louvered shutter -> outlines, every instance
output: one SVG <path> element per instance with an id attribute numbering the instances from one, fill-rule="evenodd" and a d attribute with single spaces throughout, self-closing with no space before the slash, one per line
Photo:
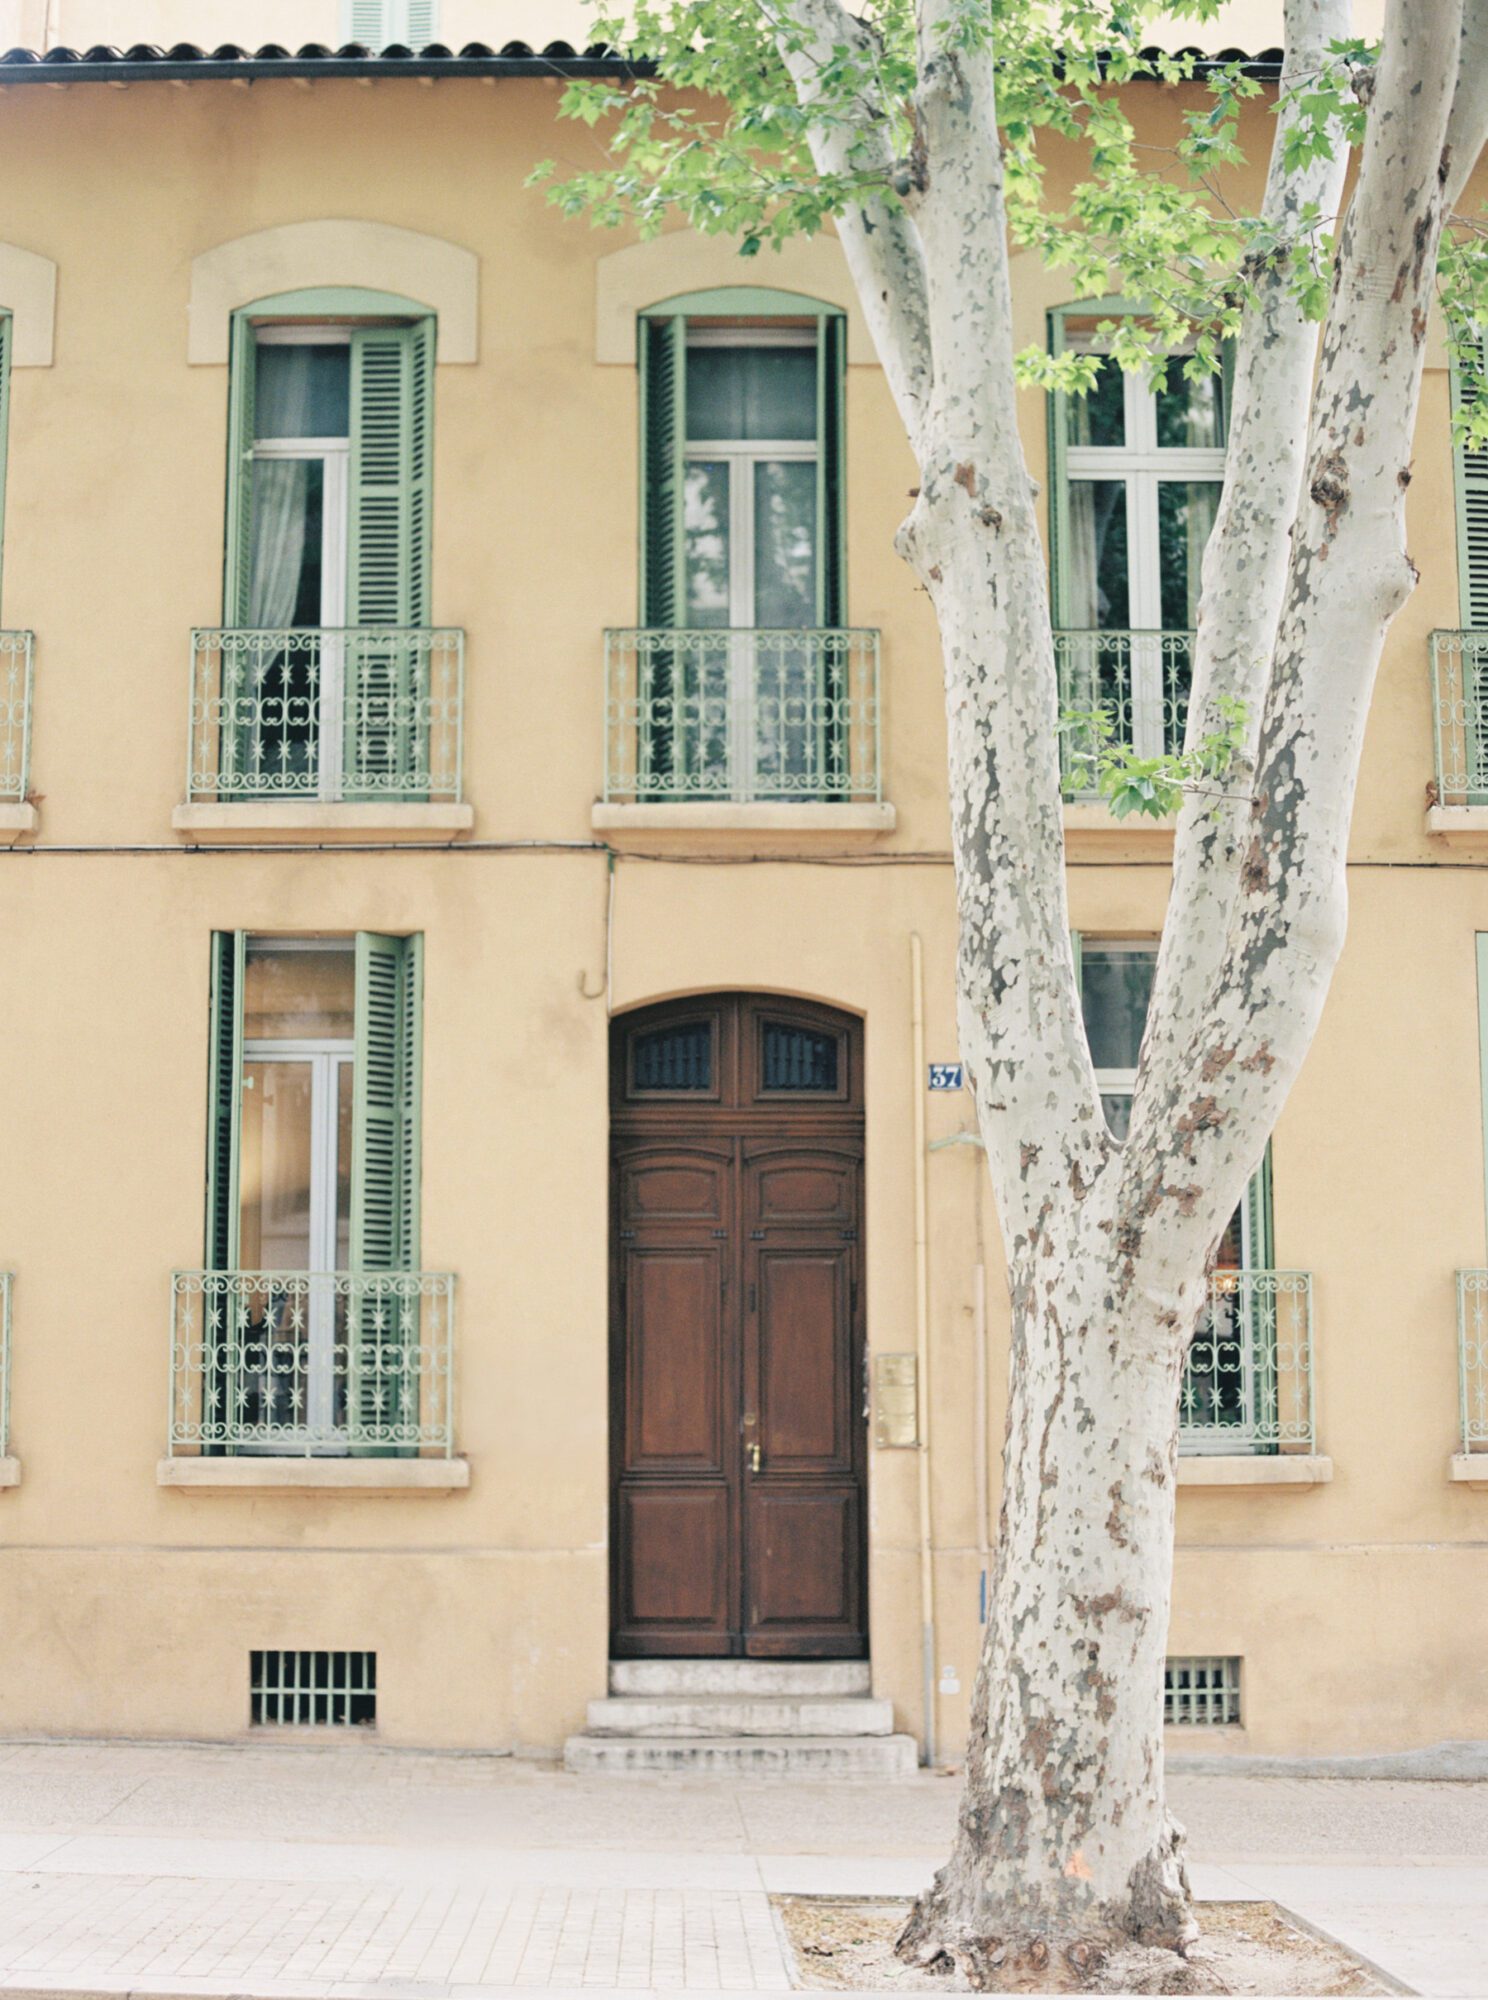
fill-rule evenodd
<path id="1" fill-rule="evenodd" d="M 238 1167 L 243 1068 L 242 1045 L 243 989 L 246 937 L 244 932 L 216 932 L 212 934 L 210 998 L 207 1181 L 205 1260 L 209 1270 L 228 1272 L 236 1268 L 238 1257 Z"/>
<path id="2" fill-rule="evenodd" d="M 247 1302 L 221 1279 L 237 1271 L 239 1260 L 239 1157 L 243 1081 L 242 1020 L 246 933 L 214 932 L 211 941 L 205 1243 L 206 1280 L 202 1300 L 202 1436 L 209 1443 L 231 1424 L 238 1412 L 228 1404 L 235 1401 L 242 1379 L 241 1358 Z"/>
<path id="3" fill-rule="evenodd" d="M 1465 630 L 1488 631 L 1488 444 L 1456 445 L 1455 453 L 1458 565 L 1461 622 Z M 1483 373 L 1486 362 L 1482 336 L 1472 342 L 1477 362 L 1465 368 L 1454 360 L 1451 372 L 1453 410 L 1468 412 L 1481 407 L 1485 392 Z"/>
<path id="4" fill-rule="evenodd" d="M 412 48 L 417 52 L 435 40 L 437 30 L 437 12 L 435 0 L 407 0 L 405 29 L 401 38 Z"/>
<path id="5" fill-rule="evenodd" d="M 819 541 L 817 587 L 817 622 L 822 628 L 842 627 L 846 618 L 845 561 L 845 380 L 846 319 L 840 315 L 823 315 L 818 322 L 817 374 L 818 510 Z"/>
<path id="6" fill-rule="evenodd" d="M 9 384 L 12 335 L 12 320 L 8 313 L 0 311 L 0 578 L 3 578 L 4 512 L 9 411 Z"/>
<path id="7" fill-rule="evenodd" d="M 227 628 L 247 628 L 251 615 L 253 454 L 257 349 L 251 322 L 237 314 L 231 324 L 230 344 L 223 622 Z M 249 768 L 256 688 L 252 683 L 255 655 L 230 647 L 220 654 L 218 778 L 220 795 L 225 801 L 235 797 L 233 780 Z"/>
<path id="8" fill-rule="evenodd" d="M 350 1261 L 354 1274 L 412 1272 L 417 1266 L 419 1213 L 422 938 L 359 933 L 356 942 L 356 1050 L 354 1066 Z M 364 1285 L 354 1287 L 347 1316 L 349 1419 L 352 1451 L 388 1450 L 388 1432 L 416 1430 L 419 1386 L 419 1302 L 412 1287 Z"/>
<path id="9" fill-rule="evenodd" d="M 1249 1417 L 1263 1440 L 1275 1436 L 1280 1404 L 1280 1373 L 1284 1362 L 1295 1379 L 1296 1359 L 1278 1354 L 1278 1295 L 1263 1283 L 1253 1283 L 1244 1290 L 1245 1335 L 1249 1346 L 1248 1393 Z M 1245 1270 L 1258 1273 L 1269 1272 L 1274 1266 L 1272 1201 L 1271 1148 L 1269 1140 L 1264 1155 L 1246 1189 L 1244 1246 Z M 1264 1443 L 1257 1448 L 1269 1452 L 1276 1450 L 1275 1443 Z"/>
<path id="10" fill-rule="evenodd" d="M 415 798 L 427 790 L 428 654 L 401 634 L 403 628 L 422 628 L 428 621 L 431 553 L 434 321 L 422 320 L 406 326 L 359 329 L 352 334 L 348 625 L 361 629 L 348 640 L 344 765 L 346 797 Z"/>
<path id="11" fill-rule="evenodd" d="M 226 529 L 223 604 L 223 623 L 230 627 L 242 627 L 248 623 L 251 579 L 252 490 L 256 345 L 251 322 L 235 315 L 231 325 L 226 496 Z"/>
<path id="12" fill-rule="evenodd" d="M 1262 1161 L 1247 1186 L 1245 1216 L 1245 1257 L 1247 1269 L 1270 1270 L 1274 1265 L 1272 1202 L 1271 1147 L 1268 1142 Z"/>
<path id="13" fill-rule="evenodd" d="M 686 321 L 681 316 L 640 320 L 640 381 L 643 448 L 641 624 L 652 629 L 681 627 L 686 617 L 685 538 L 683 495 L 685 453 Z"/>
<path id="14" fill-rule="evenodd" d="M 390 30 L 389 14 L 390 10 L 386 0 L 344 0 L 343 20 L 346 40 L 376 52 L 396 38 Z"/>

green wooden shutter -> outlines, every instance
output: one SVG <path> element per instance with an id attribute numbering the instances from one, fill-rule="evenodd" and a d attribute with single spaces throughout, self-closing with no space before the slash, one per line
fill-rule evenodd
<path id="1" fill-rule="evenodd" d="M 9 410 L 9 385 L 12 336 L 12 320 L 8 313 L 0 311 L 0 576 L 3 576 L 4 510 Z"/>
<path id="2" fill-rule="evenodd" d="M 419 1301 L 409 1286 L 367 1284 L 366 1273 L 415 1273 L 418 1261 L 420 1156 L 422 938 L 358 933 L 356 953 L 350 1263 L 361 1283 L 354 1287 L 348 1311 L 348 1390 L 351 1449 L 361 1453 L 387 1451 L 386 1427 L 416 1427 L 419 1395 Z"/>
<path id="3" fill-rule="evenodd" d="M 1246 1265 L 1247 1269 L 1266 1270 L 1274 1268 L 1274 1253 L 1272 1195 L 1272 1152 L 1269 1140 L 1261 1163 L 1251 1178 L 1246 1190 L 1246 1241 L 1245 1245 Z"/>
<path id="4" fill-rule="evenodd" d="M 252 325 L 244 316 L 234 315 L 230 337 L 226 529 L 223 604 L 223 623 L 230 628 L 248 625 L 251 576 L 252 485 L 256 348 Z"/>
<path id="5" fill-rule="evenodd" d="M 210 1271 L 231 1272 L 237 1267 L 239 1221 L 238 1170 L 243 1070 L 242 1023 L 246 933 L 240 932 L 213 932 L 211 946 L 206 1233 L 205 1262 Z"/>
<path id="6" fill-rule="evenodd" d="M 1064 517 L 1068 502 L 1066 459 L 1068 398 L 1056 390 L 1046 396 L 1048 435 L 1048 478 L 1047 509 L 1050 592 L 1054 626 L 1057 630 L 1064 623 L 1068 596 L 1064 572 L 1065 548 Z M 1065 346 L 1065 315 L 1061 309 L 1049 313 L 1049 350 L 1053 355 L 1062 352 Z"/>
<path id="7" fill-rule="evenodd" d="M 381 628 L 351 639 L 346 663 L 345 796 L 413 799 L 418 795 L 414 781 L 427 763 L 428 655 L 418 644 L 399 639 L 396 630 L 428 624 L 431 556 L 434 321 L 426 318 L 411 325 L 357 329 L 351 339 L 351 416 L 348 626 Z"/>
<path id="8" fill-rule="evenodd" d="M 436 32 L 436 11 L 435 0 L 407 0 L 405 41 L 417 52 L 434 40 Z"/>
<path id="9" fill-rule="evenodd" d="M 683 493 L 685 454 L 686 320 L 678 317 L 640 319 L 639 356 L 642 437 L 641 544 L 641 623 L 649 628 L 676 628 L 686 623 L 685 536 Z"/>
<path id="10" fill-rule="evenodd" d="M 839 314 L 819 317 L 817 357 L 818 519 L 817 624 L 824 628 L 838 628 L 846 622 L 845 556 L 845 377 L 846 319 Z"/>
<path id="11" fill-rule="evenodd" d="M 1488 632 L 1488 444 L 1454 446 L 1455 489 L 1460 612 L 1463 629 Z M 1454 359 L 1451 370 L 1453 411 L 1471 411 L 1480 406 L 1485 393 L 1483 371 L 1485 364 L 1484 341 L 1480 335 L 1473 343 L 1477 364 L 1464 370 Z"/>

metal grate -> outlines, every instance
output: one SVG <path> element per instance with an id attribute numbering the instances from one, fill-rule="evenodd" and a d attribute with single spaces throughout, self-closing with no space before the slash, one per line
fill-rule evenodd
<path id="1" fill-rule="evenodd" d="M 1233 1657 L 1169 1657 L 1164 1668 L 1164 1724 L 1170 1726 L 1239 1724 L 1240 1720 L 1240 1658 Z"/>
<path id="2" fill-rule="evenodd" d="M 251 1721 L 254 1725 L 373 1726 L 376 1721 L 376 1652 L 342 1651 L 254 1650 L 250 1656 Z"/>
<path id="3" fill-rule="evenodd" d="M 712 1089 L 712 1023 L 703 1020 L 637 1034 L 632 1037 L 632 1088 L 637 1092 L 706 1092 Z"/>
<path id="4" fill-rule="evenodd" d="M 763 1090 L 767 1092 L 835 1094 L 838 1088 L 838 1036 L 769 1021 L 763 1027 Z"/>

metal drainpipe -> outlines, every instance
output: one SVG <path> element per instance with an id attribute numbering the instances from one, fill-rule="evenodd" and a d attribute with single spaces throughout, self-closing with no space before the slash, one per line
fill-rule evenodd
<path id="1" fill-rule="evenodd" d="M 922 1629 L 922 1691 L 924 1760 L 930 1768 L 937 1763 L 935 1658 L 936 1648 L 930 1474 L 929 1329 L 927 1158 L 925 1115 L 925 1047 L 923 949 L 919 933 L 911 933 L 915 1238 L 917 1435 L 920 1581 Z"/>

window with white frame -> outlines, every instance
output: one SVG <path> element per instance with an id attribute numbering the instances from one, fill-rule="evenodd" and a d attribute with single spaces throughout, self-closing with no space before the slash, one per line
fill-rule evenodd
<path id="1" fill-rule="evenodd" d="M 1120 739 L 1144 757 L 1181 749 L 1190 671 L 1190 638 L 1197 612 L 1204 549 L 1214 524 L 1223 481 L 1228 413 L 1224 375 L 1184 376 L 1184 356 L 1175 354 L 1154 377 L 1123 372 L 1109 356 L 1100 359 L 1094 387 L 1084 396 L 1059 393 L 1052 409 L 1054 595 L 1064 708 L 1106 710 Z M 1052 315 L 1052 342 L 1057 351 L 1100 352 L 1100 326 L 1113 312 L 1063 310 Z"/>
<path id="2" fill-rule="evenodd" d="M 1229 1453 L 1259 1449 L 1276 1425 L 1276 1301 L 1252 1275 L 1271 1266 L 1270 1147 L 1217 1246 L 1209 1306 L 1191 1344 L 1180 1407 L 1180 1444 L 1187 1453 Z M 1115 1138 L 1126 1138 L 1142 1038 L 1153 988 L 1157 953 L 1156 940 L 1080 937 L 1078 951 L 1080 989 L 1087 1036 L 1107 1124 Z"/>

